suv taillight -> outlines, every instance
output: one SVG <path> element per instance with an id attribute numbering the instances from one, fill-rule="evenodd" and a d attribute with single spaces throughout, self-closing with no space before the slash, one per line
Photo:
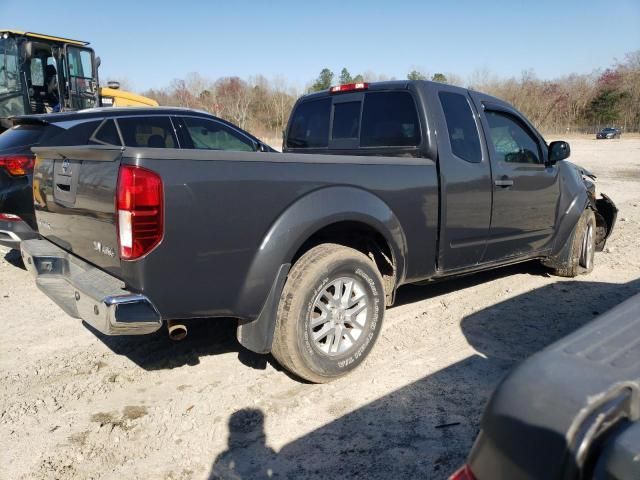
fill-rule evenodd
<path id="1" fill-rule="evenodd" d="M 0 213 L 0 221 L 6 221 L 17 222 L 22 220 L 19 216 L 12 214 L 4 213 Z"/>
<path id="2" fill-rule="evenodd" d="M 21 176 L 33 173 L 34 163 L 35 158 L 31 155 L 7 155 L 5 156 L 0 156 L 0 168 L 5 168 L 11 176 Z"/>
<path id="3" fill-rule="evenodd" d="M 462 467 L 449 477 L 449 480 L 476 480 L 476 478 L 468 465 L 465 465 Z"/>
<path id="4" fill-rule="evenodd" d="M 125 260 L 135 260 L 149 253 L 159 244 L 163 237 L 163 190 L 162 181 L 158 174 L 149 170 L 139 167 L 130 165 L 121 165 L 119 172 L 116 197 L 117 222 L 120 257 Z"/>

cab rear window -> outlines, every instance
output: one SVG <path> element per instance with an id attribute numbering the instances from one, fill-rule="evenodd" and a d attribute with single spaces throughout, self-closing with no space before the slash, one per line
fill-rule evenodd
<path id="1" fill-rule="evenodd" d="M 417 146 L 420 142 L 420 128 L 415 104 L 409 92 L 372 92 L 366 94 L 363 108 L 360 147 L 394 147 Z"/>
<path id="2" fill-rule="evenodd" d="M 368 92 L 363 95 L 364 100 L 348 101 L 339 101 L 337 96 L 300 103 L 294 112 L 287 137 L 286 147 L 294 149 L 307 148 L 326 148 L 391 147 L 419 146 L 421 140 L 420 127 L 415 103 L 410 93 L 405 91 L 394 91 L 392 92 Z"/>
<path id="3" fill-rule="evenodd" d="M 327 148 L 329 139 L 329 129 L 331 102 L 331 98 L 311 101 L 302 103 L 296 108 L 287 137 L 287 147 L 292 148 Z"/>

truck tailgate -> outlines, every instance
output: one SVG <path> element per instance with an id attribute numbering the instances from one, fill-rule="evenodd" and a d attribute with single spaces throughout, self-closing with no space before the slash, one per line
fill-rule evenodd
<path id="1" fill-rule="evenodd" d="M 33 182 L 34 204 L 38 229 L 41 235 L 60 247 L 119 277 L 120 272 L 115 207 L 115 198 L 119 167 L 124 148 L 117 147 L 92 145 L 92 146 L 36 147 L 32 151 L 36 154 Z"/>

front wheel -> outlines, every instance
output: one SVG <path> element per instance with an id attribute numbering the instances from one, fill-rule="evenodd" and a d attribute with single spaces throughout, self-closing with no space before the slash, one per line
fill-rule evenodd
<path id="1" fill-rule="evenodd" d="M 322 244 L 306 252 L 292 267 L 283 290 L 278 309 L 272 353 L 282 366 L 302 378 L 315 383 L 325 383 L 348 373 L 360 365 L 371 350 L 381 329 L 385 305 L 385 296 L 382 278 L 374 262 L 364 254 L 354 249 L 335 244 Z"/>
<path id="2" fill-rule="evenodd" d="M 590 209 L 586 209 L 582 214 L 576 225 L 569 241 L 569 251 L 565 261 L 554 268 L 554 273 L 559 276 L 568 277 L 574 277 L 580 274 L 590 273 L 594 266 L 596 225 L 594 212 Z"/>

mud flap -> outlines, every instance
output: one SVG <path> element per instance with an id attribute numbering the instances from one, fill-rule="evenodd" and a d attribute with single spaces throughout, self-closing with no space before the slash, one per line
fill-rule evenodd
<path id="1" fill-rule="evenodd" d="M 267 298 L 257 319 L 246 323 L 239 323 L 237 330 L 237 338 L 240 344 L 251 351 L 262 354 L 270 353 L 275 329 L 277 311 L 280 298 L 291 264 L 283 264 L 280 268 Z"/>

